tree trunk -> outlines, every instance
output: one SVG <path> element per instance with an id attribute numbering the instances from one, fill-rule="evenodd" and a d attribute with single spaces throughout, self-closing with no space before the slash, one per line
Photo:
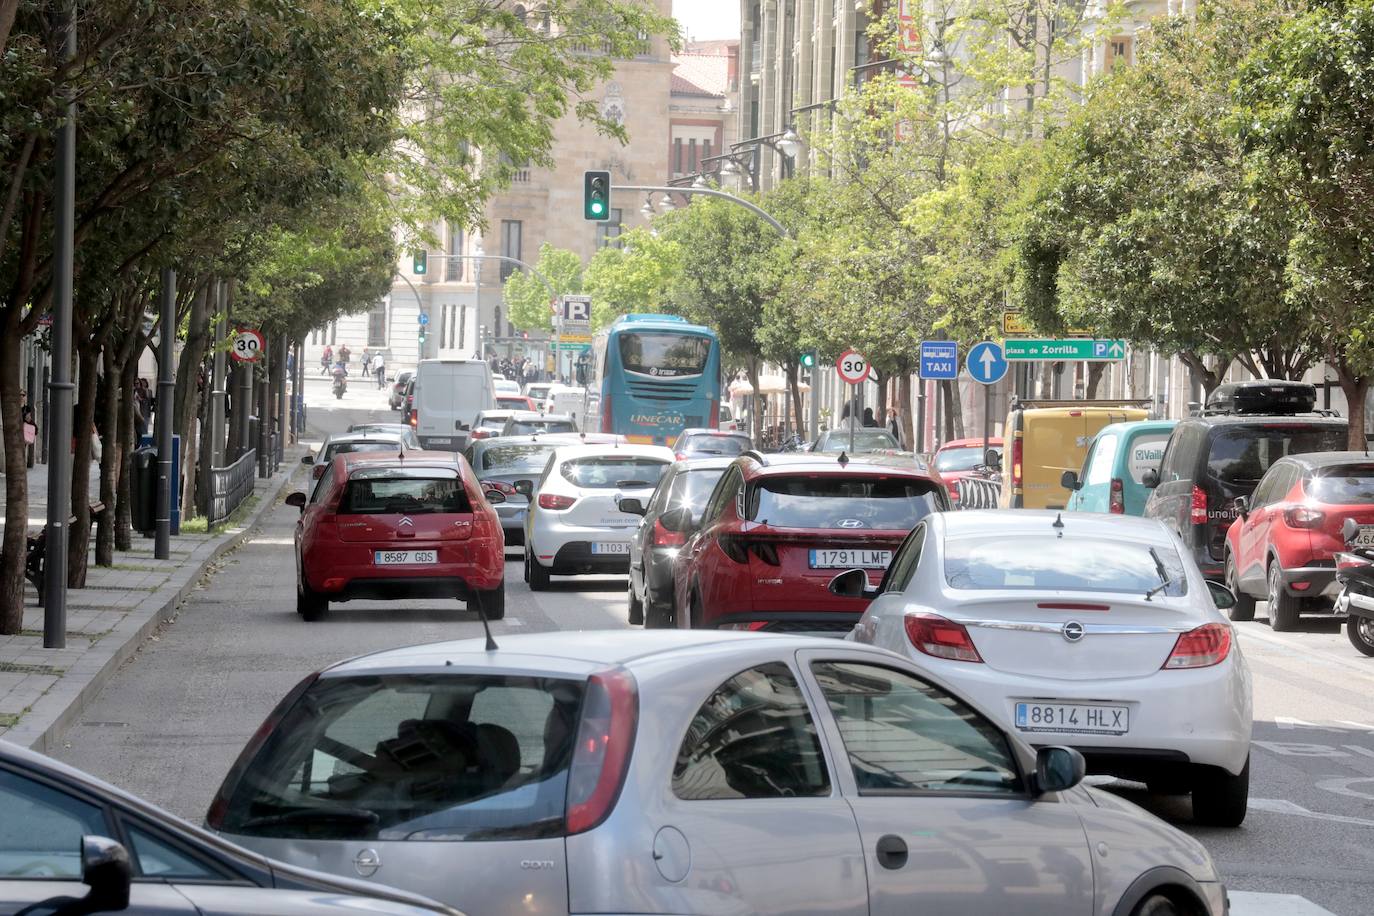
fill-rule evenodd
<path id="1" fill-rule="evenodd" d="M 806 421 L 804 413 L 804 405 L 803 396 L 799 386 L 799 370 L 795 359 L 788 364 L 788 385 L 792 400 L 792 409 L 795 420 L 794 426 L 796 434 L 805 442 L 807 438 Z"/>
<path id="2" fill-rule="evenodd" d="M 887 375 L 876 370 L 872 370 L 872 376 L 877 388 L 877 402 L 874 413 L 875 420 L 880 426 L 884 426 L 886 422 L 886 411 L 888 403 L 888 399 L 886 387 Z"/>
<path id="3" fill-rule="evenodd" d="M 0 0 L 0 56 L 2 56 L 14 23 L 19 6 L 21 0 Z M 0 224 L 0 232 L 5 228 Z"/>
<path id="4" fill-rule="evenodd" d="M 90 469 L 95 411 L 95 401 L 100 350 L 83 341 L 78 353 L 78 372 L 77 403 L 73 418 L 74 450 L 72 461 L 71 510 L 75 521 L 68 533 L 68 587 L 74 589 L 84 588 L 87 571 L 90 535 Z M 58 443 L 57 448 L 72 447 L 67 443 Z"/>
<path id="5" fill-rule="evenodd" d="M 1099 386 L 1108 366 L 1107 362 L 1089 362 L 1085 390 L 1085 397 L 1090 400 L 1097 398 Z"/>
<path id="6" fill-rule="evenodd" d="M 913 451 L 916 447 L 913 404 L 913 386 L 912 377 L 909 372 L 903 372 L 899 378 L 898 399 L 900 424 L 904 437 L 904 447 Z"/>
<path id="7" fill-rule="evenodd" d="M 1204 402 L 1207 396 L 1220 384 L 1230 360 L 1218 360 L 1218 369 L 1209 369 L 1201 356 L 1191 351 L 1183 351 L 1178 354 L 1178 358 L 1187 366 L 1195 381 L 1202 385 Z"/>
<path id="8" fill-rule="evenodd" d="M 1347 448 L 1353 451 L 1366 451 L 1368 446 L 1366 438 L 1366 402 L 1371 382 L 1374 378 L 1368 375 L 1357 375 L 1352 373 L 1347 362 L 1343 359 L 1331 361 L 1347 403 L 1348 415 L 1348 431 Z"/>
<path id="9" fill-rule="evenodd" d="M 5 466 L 13 470 L 5 475 L 6 506 L 3 545 L 0 549 L 0 635 L 17 635 L 22 627 L 28 505 L 20 393 L 22 386 L 20 351 L 21 339 L 15 328 L 18 316 L 16 310 L 6 309 L 6 326 L 0 334 L 0 427 L 3 431 Z"/>
<path id="10" fill-rule="evenodd" d="M 114 518 L 114 541 L 116 549 L 126 552 L 132 548 L 131 457 L 135 444 L 135 426 L 134 417 L 139 405 L 133 394 L 138 372 L 138 358 L 143 347 L 136 345 L 132 354 L 127 356 L 119 374 L 119 404 L 117 441 L 122 457 L 119 465 Z M 129 333 L 140 333 L 137 328 Z"/>
<path id="11" fill-rule="evenodd" d="M 174 430 L 181 438 L 182 479 L 181 516 L 183 521 L 195 516 L 195 506 L 197 452 L 194 435 L 200 400 L 197 382 L 209 341 L 209 323 L 207 285 L 203 283 L 194 292 L 187 323 L 187 335 L 176 370 Z"/>
<path id="12" fill-rule="evenodd" d="M 106 508 L 97 521 L 95 561 L 97 566 L 112 566 L 114 561 L 114 509 L 121 465 L 125 462 L 125 453 L 120 444 L 119 422 L 122 393 L 117 368 L 114 347 L 108 346 L 102 350 L 105 396 L 101 403 L 101 428 L 104 444 L 100 461 L 99 484 L 99 498 Z"/>
<path id="13" fill-rule="evenodd" d="M 756 447 L 762 447 L 764 424 L 764 410 L 766 402 L 760 395 L 759 359 L 751 357 L 746 362 L 747 375 L 752 388 L 751 415 L 753 419 L 753 439 Z"/>
<path id="14" fill-rule="evenodd" d="M 940 383 L 944 391 L 944 395 L 946 399 L 945 422 L 947 433 L 946 441 L 964 438 L 964 426 L 961 403 L 956 380 L 945 380 Z"/>

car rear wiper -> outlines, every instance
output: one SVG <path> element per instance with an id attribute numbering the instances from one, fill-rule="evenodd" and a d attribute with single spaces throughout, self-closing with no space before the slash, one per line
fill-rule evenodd
<path id="1" fill-rule="evenodd" d="M 1166 568 L 1154 547 L 1149 547 L 1149 553 L 1154 561 L 1157 572 L 1161 580 L 1160 584 L 1155 586 L 1147 591 L 1144 596 L 1145 600 L 1150 601 L 1154 595 L 1166 589 L 1175 582 L 1168 576 Z"/>
<path id="2" fill-rule="evenodd" d="M 249 818 L 240 825 L 244 828 L 259 828 L 276 826 L 337 823 L 352 825 L 363 828 L 376 826 L 380 821 L 380 816 L 376 812 L 355 808 L 299 807 L 282 811 L 278 813 Z"/>

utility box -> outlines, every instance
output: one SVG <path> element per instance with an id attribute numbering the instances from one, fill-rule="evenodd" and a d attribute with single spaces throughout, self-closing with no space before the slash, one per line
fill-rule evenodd
<path id="1" fill-rule="evenodd" d="M 131 455 L 130 491 L 131 503 L 131 524 L 133 529 L 146 536 L 151 536 L 155 530 L 157 469 L 157 453 L 153 447 L 141 447 L 134 450 Z"/>

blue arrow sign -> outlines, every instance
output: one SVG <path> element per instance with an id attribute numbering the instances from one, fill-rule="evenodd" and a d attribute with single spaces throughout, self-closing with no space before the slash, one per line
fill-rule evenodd
<path id="1" fill-rule="evenodd" d="M 418 321 L 421 326 L 429 324 L 429 317 L 427 313 L 420 313 L 418 317 Z"/>
<path id="2" fill-rule="evenodd" d="M 1005 376 L 1008 370 L 1008 364 L 1001 346 L 991 341 L 983 341 L 970 348 L 966 361 L 966 369 L 973 380 L 985 385 L 994 384 Z"/>
<path id="3" fill-rule="evenodd" d="M 957 378 L 958 370 L 957 341 L 923 341 L 920 346 L 920 363 L 919 376 L 923 379 L 945 380 Z"/>

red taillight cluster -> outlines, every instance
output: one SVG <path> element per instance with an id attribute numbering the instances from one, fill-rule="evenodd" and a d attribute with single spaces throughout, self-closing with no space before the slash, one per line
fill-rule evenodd
<path id="1" fill-rule="evenodd" d="M 958 502 L 960 498 L 958 480 L 956 479 L 952 479 L 947 482 L 947 487 L 951 501 L 954 502 Z"/>
<path id="2" fill-rule="evenodd" d="M 1334 556 L 1337 573 L 1348 572 L 1359 569 L 1365 569 L 1374 565 L 1374 561 L 1358 555 L 1346 552 L 1337 552 Z"/>
<path id="3" fill-rule="evenodd" d="M 483 489 L 487 491 L 495 491 L 507 496 L 514 495 L 518 493 L 514 486 L 508 483 L 497 480 L 487 480 L 482 482 Z"/>
<path id="4" fill-rule="evenodd" d="M 555 494 L 543 493 L 538 496 L 538 506 L 543 509 L 550 510 L 565 510 L 571 507 L 576 501 L 576 497 Z"/>
<path id="5" fill-rule="evenodd" d="M 1326 517 L 1324 512 L 1308 507 L 1299 506 L 1286 509 L 1284 513 L 1287 524 L 1292 528 L 1307 529 L 1316 529 L 1322 527 Z"/>
<path id="6" fill-rule="evenodd" d="M 1123 481 L 1119 478 L 1112 478 L 1110 483 L 1109 498 L 1109 514 L 1125 514 Z"/>
<path id="7" fill-rule="evenodd" d="M 967 630 L 963 625 L 937 614 L 920 612 L 907 614 L 904 623 L 906 634 L 911 645 L 924 654 L 948 660 L 979 663 L 983 661 Z"/>
<path id="8" fill-rule="evenodd" d="M 1208 520 L 1208 503 L 1206 493 L 1198 486 L 1194 485 L 1191 492 L 1190 513 L 1189 517 L 1192 525 L 1205 525 Z"/>
<path id="9" fill-rule="evenodd" d="M 600 420 L 601 432 L 605 433 L 609 433 L 613 432 L 613 426 L 612 399 L 609 394 L 605 394 L 601 399 L 600 408 Z"/>
<path id="10" fill-rule="evenodd" d="M 1203 668 L 1219 664 L 1228 656 L 1232 641 L 1232 631 L 1228 625 L 1220 623 L 1209 623 L 1191 630 L 1180 635 L 1172 651 L 1162 667 L 1162 670 Z"/>
<path id="11" fill-rule="evenodd" d="M 566 800 L 566 830 L 569 835 L 585 832 L 600 824 L 612 810 L 622 787 L 637 727 L 638 702 L 636 682 L 628 672 L 617 669 L 592 675 L 589 679 L 569 772 Z"/>
<path id="12" fill-rule="evenodd" d="M 491 436 L 492 432 L 486 429 L 478 428 L 471 431 L 469 439 L 478 440 L 485 439 Z"/>
<path id="13" fill-rule="evenodd" d="M 727 534 L 719 537 L 717 543 L 724 554 L 736 563 L 744 564 L 748 562 L 748 557 L 750 550 L 763 562 L 769 565 L 778 566 L 780 562 L 776 547 L 771 543 L 739 536 Z"/>
<path id="14" fill-rule="evenodd" d="M 675 547 L 682 546 L 686 541 L 686 535 L 681 532 L 670 531 L 663 526 L 659 520 L 655 519 L 653 530 L 653 547 Z"/>
<path id="15" fill-rule="evenodd" d="M 417 419 L 417 412 L 413 409 L 409 410 L 408 422 L 412 428 L 416 428 L 418 424 Z"/>
<path id="16" fill-rule="evenodd" d="M 1011 482 L 1013 487 L 1022 487 L 1023 439 L 1018 436 L 1013 439 L 1011 449 Z"/>

